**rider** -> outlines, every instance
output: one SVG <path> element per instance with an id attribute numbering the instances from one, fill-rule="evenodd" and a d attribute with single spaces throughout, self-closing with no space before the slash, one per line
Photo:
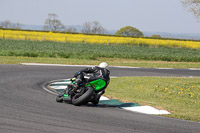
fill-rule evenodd
<path id="1" fill-rule="evenodd" d="M 73 78 L 70 80 L 75 80 L 75 83 L 73 84 L 69 84 L 68 87 L 71 88 L 71 87 L 75 89 L 76 89 L 84 82 L 88 82 L 94 79 L 100 78 L 106 81 L 106 87 L 102 90 L 104 91 L 99 92 L 96 98 L 94 99 L 97 101 L 92 101 L 95 103 L 96 102 L 97 104 L 102 94 L 103 95 L 105 92 L 105 90 L 108 84 L 109 84 L 110 78 L 110 71 L 108 69 L 109 66 L 108 65 L 106 62 L 103 62 L 99 64 L 99 66 L 84 68 L 86 69 L 81 70 L 76 73 L 75 72 L 74 78 Z"/>

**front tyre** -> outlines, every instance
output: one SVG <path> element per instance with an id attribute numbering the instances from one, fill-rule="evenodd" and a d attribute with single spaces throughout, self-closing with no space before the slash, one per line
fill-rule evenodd
<path id="1" fill-rule="evenodd" d="M 87 87 L 87 89 L 84 93 L 84 94 L 80 96 L 76 96 L 76 95 L 72 97 L 72 104 L 78 106 L 82 105 L 88 102 L 93 94 L 94 93 L 94 89 L 91 87 Z"/>
<path id="2" fill-rule="evenodd" d="M 58 95 L 56 98 L 56 102 L 61 102 L 59 103 L 63 102 L 63 96 Z"/>

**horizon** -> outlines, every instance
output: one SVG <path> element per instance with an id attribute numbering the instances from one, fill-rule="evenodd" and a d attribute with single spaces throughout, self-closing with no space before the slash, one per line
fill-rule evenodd
<path id="1" fill-rule="evenodd" d="M 146 33 L 150 32 L 151 33 L 164 33 L 177 34 L 200 34 L 200 32 L 198 33 L 186 33 L 172 32 L 165 32 L 159 31 L 161 32 L 153 31 L 141 31 Z M 82 25 L 77 25 L 79 24 L 75 25 L 65 25 L 65 27 L 73 27 L 78 26 L 82 27 Z M 43 25 L 32 25 L 28 24 L 24 24 L 22 25 L 28 26 L 36 26 L 43 27 Z M 107 29 L 110 31 L 116 31 L 120 29 L 109 29 L 111 30 Z M 22 27 L 23 27 L 24 26 L 22 26 Z"/>

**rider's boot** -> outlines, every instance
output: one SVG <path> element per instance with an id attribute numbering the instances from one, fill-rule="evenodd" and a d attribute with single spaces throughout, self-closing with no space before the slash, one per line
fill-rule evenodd
<path id="1" fill-rule="evenodd" d="M 102 95 L 106 92 L 105 91 L 104 89 L 103 91 L 99 92 L 96 96 L 91 102 L 95 105 L 97 105 L 99 102 L 101 95 Z"/>

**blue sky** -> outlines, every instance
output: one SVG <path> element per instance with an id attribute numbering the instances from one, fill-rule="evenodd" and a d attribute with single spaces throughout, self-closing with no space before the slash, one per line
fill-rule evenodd
<path id="1" fill-rule="evenodd" d="M 180 0 L 0 0 L 1 7 L 0 10 L 0 21 L 9 20 L 13 22 L 18 22 L 23 24 L 36 25 L 44 25 L 44 22 L 48 15 L 48 13 L 54 13 L 58 15 L 58 19 L 65 25 L 81 25 L 85 22 L 90 21 L 99 21 L 106 29 L 111 30 L 117 30 L 127 25 L 135 27 L 142 31 L 149 32 L 159 32 L 182 33 L 200 33 L 199 29 L 200 25 L 191 13 L 186 10 L 182 5 Z"/>

